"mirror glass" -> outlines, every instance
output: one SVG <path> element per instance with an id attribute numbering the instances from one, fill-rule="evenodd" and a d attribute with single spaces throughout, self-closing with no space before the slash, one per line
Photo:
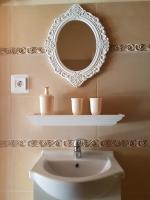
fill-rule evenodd
<path id="1" fill-rule="evenodd" d="M 61 61 L 64 65 L 66 67 L 71 70 L 77 71 L 86 68 L 91 62 L 92 61 L 95 54 L 96 48 L 96 42 L 94 34 L 91 28 L 85 23 L 81 21 L 74 21 L 74 20 L 65 24 L 64 26 L 59 33 L 57 41 L 57 49 L 58 55 Z"/>

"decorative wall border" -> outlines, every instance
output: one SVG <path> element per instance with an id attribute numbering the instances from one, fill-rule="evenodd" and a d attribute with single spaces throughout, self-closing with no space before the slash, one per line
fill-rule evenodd
<path id="1" fill-rule="evenodd" d="M 19 55 L 34 54 L 45 54 L 45 49 L 42 47 L 11 47 L 7 48 L 0 48 L 0 55 Z"/>
<path id="2" fill-rule="evenodd" d="M 132 44 L 113 44 L 111 45 L 111 49 L 112 51 L 127 52 L 137 52 L 150 51 L 150 44 L 141 44 L 143 43 L 139 44 L 134 44 L 130 43 Z"/>
<path id="3" fill-rule="evenodd" d="M 104 139 L 99 138 L 95 139 L 91 139 L 87 140 L 88 139 L 82 139 L 81 141 L 81 145 L 83 148 L 92 149 L 111 148 L 117 147 L 130 148 L 138 148 L 147 147 L 149 146 L 148 141 L 149 140 L 143 139 L 138 139 L 124 140 L 108 139 Z M 67 140 L 57 139 L 55 140 L 0 140 L 0 148 L 14 147 L 18 147 L 23 148 L 23 147 L 36 148 L 56 148 L 60 149 L 64 148 L 73 148 L 73 146 L 74 140 Z"/>
<path id="4" fill-rule="evenodd" d="M 0 55 L 23 55 L 32 54 L 30 55 L 37 54 L 44 54 L 46 53 L 44 47 L 11 47 L 7 48 L 0 48 Z M 142 44 L 114 44 L 110 45 L 110 49 L 111 51 L 122 52 L 130 52 L 128 53 L 137 52 L 146 52 L 150 51 L 150 44 L 144 44 L 140 43 Z"/>

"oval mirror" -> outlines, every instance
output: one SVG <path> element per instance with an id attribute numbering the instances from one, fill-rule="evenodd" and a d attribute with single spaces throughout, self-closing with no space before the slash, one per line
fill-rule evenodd
<path id="1" fill-rule="evenodd" d="M 49 61 L 55 72 L 68 81 L 75 87 L 81 86 L 83 82 L 90 78 L 94 75 L 99 72 L 101 67 L 105 60 L 106 54 L 109 49 L 109 41 L 105 33 L 104 27 L 103 27 L 98 18 L 94 16 L 90 13 L 85 11 L 79 4 L 74 4 L 64 13 L 55 19 L 52 25 L 49 30 L 48 37 L 45 43 L 45 50 L 48 57 Z"/>
<path id="2" fill-rule="evenodd" d="M 88 25 L 81 21 L 70 21 L 62 28 L 58 36 L 57 43 L 57 47 L 58 55 L 60 59 L 64 66 L 65 66 L 71 70 L 77 71 L 82 70 L 89 66 L 93 59 L 95 54 L 96 48 L 96 42 L 94 34 L 92 30 Z"/>

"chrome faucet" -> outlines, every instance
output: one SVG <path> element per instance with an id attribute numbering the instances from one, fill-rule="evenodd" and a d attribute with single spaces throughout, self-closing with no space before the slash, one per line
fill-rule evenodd
<path id="1" fill-rule="evenodd" d="M 81 139 L 75 139 L 74 142 L 74 151 L 76 158 L 81 158 Z"/>

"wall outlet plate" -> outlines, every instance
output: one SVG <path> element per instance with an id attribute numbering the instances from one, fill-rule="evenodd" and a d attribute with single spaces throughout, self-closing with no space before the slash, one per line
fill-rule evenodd
<path id="1" fill-rule="evenodd" d="M 11 93 L 21 94 L 25 94 L 29 93 L 29 86 L 28 88 L 29 82 L 29 76 L 25 74 L 12 74 L 11 77 Z"/>

